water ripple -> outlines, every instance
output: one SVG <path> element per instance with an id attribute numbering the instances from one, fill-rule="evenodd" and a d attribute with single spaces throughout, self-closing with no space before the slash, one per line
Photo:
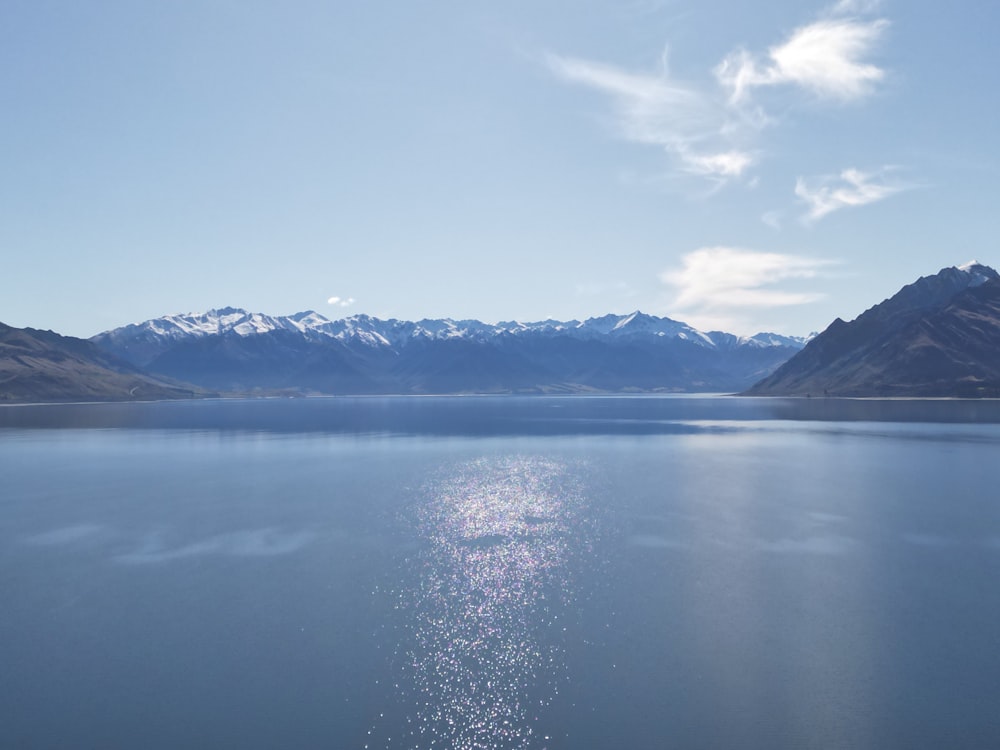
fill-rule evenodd
<path id="1" fill-rule="evenodd" d="M 398 693 L 408 705 L 406 720 L 393 731 L 376 725 L 366 747 L 451 748 L 457 750 L 544 747 L 544 737 L 536 731 L 538 713 L 555 697 L 566 674 L 562 640 L 552 635 L 564 630 L 560 618 L 572 596 L 572 557 L 585 548 L 592 532 L 582 512 L 583 495 L 569 466 L 535 457 L 481 459 L 457 468 L 428 487 L 414 512 L 417 528 L 427 542 L 419 559 L 418 585 L 399 593 L 398 604 L 406 619 Z"/>

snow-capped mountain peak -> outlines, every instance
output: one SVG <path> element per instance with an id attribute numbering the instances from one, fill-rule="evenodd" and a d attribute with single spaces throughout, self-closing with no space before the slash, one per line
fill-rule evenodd
<path id="1" fill-rule="evenodd" d="M 105 332 L 91 339 L 102 349 L 153 372 L 209 388 L 240 392 L 248 389 L 288 389 L 319 393 L 537 392 L 551 387 L 558 392 L 631 389 L 650 390 L 707 389 L 726 390 L 746 387 L 798 349 L 793 340 L 776 337 L 745 340 L 731 334 L 705 333 L 681 322 L 636 311 L 625 315 L 611 314 L 586 320 L 489 323 L 467 319 L 386 320 L 363 314 L 332 320 L 310 310 L 284 316 L 273 316 L 225 306 L 204 312 L 171 315 Z"/>
<path id="2" fill-rule="evenodd" d="M 962 265 L 957 266 L 957 270 L 969 275 L 971 278 L 968 285 L 971 287 L 978 286 L 991 279 L 995 279 L 1000 278 L 1000 275 L 993 269 L 980 263 L 976 260 L 972 260 Z"/>
<path id="3" fill-rule="evenodd" d="M 590 338 L 596 336 L 656 336 L 682 339 L 710 347 L 715 346 L 715 337 L 681 322 L 636 311 L 625 315 L 610 314 L 581 321 L 548 319 L 534 322 L 507 321 L 491 324 L 471 319 L 422 319 L 415 322 L 392 319 L 383 320 L 363 313 L 333 321 L 312 309 L 286 316 L 273 316 L 234 307 L 221 307 L 198 313 L 173 314 L 105 332 L 97 337 L 144 334 L 173 338 L 224 335 L 252 336 L 280 330 L 326 336 L 342 340 L 359 339 L 383 345 L 397 345 L 412 339 L 489 338 L 500 335 L 547 334 Z M 762 333 L 745 339 L 764 345 L 784 346 L 799 343 L 799 338 Z"/>
<path id="4" fill-rule="evenodd" d="M 524 322 L 512 321 L 491 324 L 469 319 L 422 319 L 416 322 L 393 319 L 383 320 L 363 313 L 333 321 L 311 309 L 283 317 L 251 312 L 239 307 L 220 307 L 200 313 L 175 314 L 123 327 L 94 336 L 94 341 L 114 350 L 143 367 L 169 347 L 184 340 L 215 336 L 251 337 L 281 332 L 297 334 L 308 340 L 334 339 L 346 345 L 362 345 L 370 349 L 386 349 L 398 352 L 412 343 L 422 341 L 462 340 L 485 342 L 501 337 L 566 337 L 584 340 L 609 338 L 642 341 L 654 339 L 682 341 L 710 349 L 730 350 L 736 347 L 799 347 L 805 340 L 768 334 L 745 338 L 716 332 L 705 333 L 679 321 L 635 311 L 626 315 L 610 314 L 585 320 Z"/>

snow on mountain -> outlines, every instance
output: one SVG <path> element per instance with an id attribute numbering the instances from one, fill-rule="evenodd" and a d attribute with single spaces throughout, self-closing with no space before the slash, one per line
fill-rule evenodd
<path id="1" fill-rule="evenodd" d="M 804 337 L 787 336 L 770 332 L 761 332 L 749 337 L 740 337 L 741 344 L 764 347 L 783 346 L 798 348 L 802 347 L 818 334 L 815 331 Z"/>
<path id="2" fill-rule="evenodd" d="M 748 341 L 731 334 L 705 333 L 678 321 L 635 312 L 625 315 L 611 314 L 585 320 L 488 323 L 456 319 L 385 320 L 361 314 L 332 321 L 313 310 L 277 317 L 229 307 L 194 313 L 171 315 L 99 334 L 91 340 L 104 350 L 152 373 L 223 392 L 283 390 L 306 393 L 400 393 L 654 391 L 702 390 L 724 391 L 744 389 L 777 367 L 798 349 L 793 340 L 767 335 Z"/>
<path id="3" fill-rule="evenodd" d="M 231 331 L 241 335 L 249 335 L 262 333 L 280 328 L 302 329 L 290 319 L 278 318 L 258 313 L 251 313 L 238 308 L 227 307 L 199 313 L 175 314 L 125 327 L 125 329 L 144 329 L 151 333 L 169 338 L 196 337 L 221 334 Z M 124 329 L 114 329 L 119 332 Z"/>
<path id="4" fill-rule="evenodd" d="M 625 316 L 610 314 L 602 316 L 590 318 L 577 326 L 576 331 L 583 334 L 596 335 L 609 335 Z"/>
<path id="5" fill-rule="evenodd" d="M 286 316 L 273 316 L 233 307 L 223 307 L 200 313 L 175 314 L 111 330 L 92 337 L 95 342 L 117 351 L 137 364 L 144 365 L 173 343 L 210 336 L 231 335 L 246 337 L 281 331 L 297 333 L 307 338 L 328 337 L 346 344 L 358 344 L 375 349 L 390 348 L 397 351 L 415 341 L 454 340 L 485 341 L 500 336 L 566 336 L 579 339 L 622 338 L 635 337 L 683 340 L 710 349 L 732 349 L 736 347 L 802 347 L 806 339 L 764 333 L 748 338 L 717 332 L 705 333 L 681 322 L 636 311 L 626 315 L 610 314 L 585 320 L 560 321 L 552 319 L 533 322 L 506 321 L 491 325 L 477 320 L 423 319 L 415 322 L 395 319 L 382 319 L 363 314 L 332 320 L 315 311 L 305 311 Z"/>
<path id="6" fill-rule="evenodd" d="M 574 319 L 569 321 L 560 321 L 551 318 L 541 321 L 528 322 L 512 321 L 504 321 L 496 323 L 496 327 L 507 333 L 514 334 L 526 332 L 561 333 L 566 333 L 578 329 L 582 325 L 580 321 Z"/>
<path id="7" fill-rule="evenodd" d="M 997 272 L 993 269 L 980 263 L 976 260 L 972 260 L 962 265 L 957 266 L 957 270 L 969 275 L 971 278 L 968 284 L 969 287 L 976 287 L 992 279 L 998 278 Z"/>
<path id="8" fill-rule="evenodd" d="M 667 318 L 661 318 L 636 311 L 628 315 L 622 317 L 609 333 L 617 336 L 645 334 L 666 337 L 674 337 L 684 339 L 703 346 L 712 346 L 713 342 L 708 335 L 684 323 Z"/>

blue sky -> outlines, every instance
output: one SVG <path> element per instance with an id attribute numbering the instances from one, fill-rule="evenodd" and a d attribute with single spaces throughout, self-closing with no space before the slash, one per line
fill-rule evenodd
<path id="1" fill-rule="evenodd" d="M 637 309 L 735 333 L 820 331 L 836 316 L 850 319 L 915 278 L 974 258 L 996 266 L 998 67 L 992 36 L 1000 24 L 1000 6 L 984 2 L 933 3 L 916 0 L 745 3 L 741 0 L 605 0 L 476 2 L 65 2 L 10 0 L 0 5 L 0 239 L 5 281 L 0 321 L 80 336 L 165 314 L 232 305 L 276 315 L 312 309 L 334 318 L 361 312 L 398 318 L 569 319 Z"/>

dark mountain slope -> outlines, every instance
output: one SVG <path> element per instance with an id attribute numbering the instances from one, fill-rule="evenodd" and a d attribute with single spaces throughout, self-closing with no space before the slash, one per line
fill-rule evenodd
<path id="1" fill-rule="evenodd" d="M 319 342 L 311 341 L 296 333 L 280 330 L 276 330 L 249 337 L 229 333 L 181 341 L 146 365 L 150 371 L 196 383 L 204 387 L 236 392 L 270 391 L 292 389 L 330 393 L 356 393 L 377 392 L 378 388 L 362 360 L 338 341 L 330 339 Z"/>
<path id="2" fill-rule="evenodd" d="M 976 263 L 958 268 L 948 268 L 905 287 L 900 292 L 848 323 L 837 319 L 798 354 L 750 389 L 747 395 L 878 396 L 960 396 L 967 397 L 1000 395 L 1000 276 L 992 269 Z"/>
<path id="3" fill-rule="evenodd" d="M 0 323 L 0 401 L 27 402 L 46 401 L 121 400 L 138 400 L 186 398 L 204 394 L 196 389 L 150 377 L 133 366 L 105 352 L 89 341 L 28 328 L 18 329 Z"/>

